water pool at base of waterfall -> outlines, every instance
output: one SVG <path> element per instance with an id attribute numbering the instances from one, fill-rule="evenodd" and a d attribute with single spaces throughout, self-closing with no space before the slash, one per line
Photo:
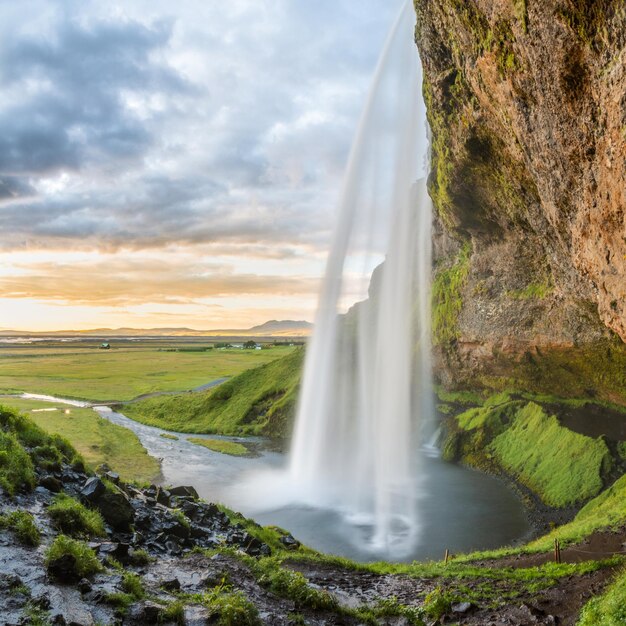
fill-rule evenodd
<path id="1" fill-rule="evenodd" d="M 188 484 L 195 487 L 203 499 L 222 503 L 243 513 L 264 525 L 276 525 L 286 529 L 304 544 L 320 551 L 365 562 L 384 559 L 409 561 L 416 560 L 441 559 L 447 548 L 451 553 L 496 548 L 528 537 L 530 527 L 523 504 L 501 481 L 493 477 L 449 463 L 432 456 L 424 456 L 420 467 L 421 479 L 428 488 L 417 494 L 416 500 L 418 527 L 416 541 L 411 551 L 401 557 L 384 551 L 374 552 L 367 548 L 369 528 L 349 521 L 340 511 L 296 504 L 272 507 L 270 492 L 264 507 L 257 494 L 246 503 L 246 492 L 238 487 L 252 475 L 261 475 L 279 470 L 286 465 L 286 456 L 276 450 L 273 442 L 260 438 L 234 438 L 176 433 L 178 440 L 165 439 L 160 435 L 166 431 L 138 423 L 101 406 L 98 411 L 102 416 L 134 431 L 150 454 L 162 460 L 162 483 L 172 485 Z M 256 452 L 255 457 L 236 457 L 218 453 L 187 441 L 188 437 L 223 438 L 251 445 Z"/>

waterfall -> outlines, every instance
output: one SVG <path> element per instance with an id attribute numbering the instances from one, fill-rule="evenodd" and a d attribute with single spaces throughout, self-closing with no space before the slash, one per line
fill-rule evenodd
<path id="1" fill-rule="evenodd" d="M 414 41 L 415 13 L 411 1 L 406 1 L 394 24 L 381 55 L 348 161 L 335 232 L 320 293 L 313 334 L 307 349 L 304 374 L 290 456 L 290 482 L 296 486 L 301 500 L 311 505 L 338 508 L 370 530 L 368 540 L 373 549 L 390 551 L 408 549 L 419 527 L 417 503 L 419 446 L 432 419 L 429 286 L 431 267 L 431 207 L 425 184 L 425 166 L 428 143 L 424 104 L 421 93 L 421 67 Z"/>

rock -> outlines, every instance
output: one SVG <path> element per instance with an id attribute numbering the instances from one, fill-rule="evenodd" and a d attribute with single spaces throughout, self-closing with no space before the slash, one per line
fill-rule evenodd
<path id="1" fill-rule="evenodd" d="M 469 602 L 462 602 L 457 604 L 452 605 L 451 609 L 453 613 L 461 614 L 465 614 L 473 608 L 473 604 Z"/>
<path id="2" fill-rule="evenodd" d="M 63 490 L 63 483 L 57 478 L 51 475 L 41 477 L 39 481 L 39 486 L 43 487 L 54 493 L 58 493 Z"/>
<path id="3" fill-rule="evenodd" d="M 180 582 L 177 577 L 173 577 L 162 582 L 160 586 L 164 589 L 170 591 L 175 591 L 180 590 L 181 586 Z"/>
<path id="4" fill-rule="evenodd" d="M 123 492 L 119 491 L 113 492 L 107 491 L 94 502 L 94 503 L 106 522 L 114 529 L 123 532 L 130 531 L 135 518 L 135 513 L 128 498 Z"/>
<path id="5" fill-rule="evenodd" d="M 182 511 L 189 519 L 194 520 L 197 518 L 201 510 L 199 506 L 195 502 L 183 501 L 180 507 Z"/>
<path id="6" fill-rule="evenodd" d="M 132 607 L 128 616 L 128 621 L 135 624 L 148 625 L 157 624 L 161 622 L 164 610 L 162 606 L 151 601 L 147 600 Z"/>
<path id="7" fill-rule="evenodd" d="M 89 593 L 92 589 L 92 585 L 90 581 L 88 579 L 84 578 L 79 581 L 77 586 L 80 592 L 83 594 Z"/>
<path id="8" fill-rule="evenodd" d="M 156 502 L 164 506 L 169 507 L 170 505 L 170 492 L 167 490 L 162 488 L 158 488 L 156 494 Z"/>
<path id="9" fill-rule="evenodd" d="M 182 539 L 187 539 L 190 535 L 190 528 L 174 517 L 170 517 L 163 522 L 162 527 L 164 532 Z"/>
<path id="10" fill-rule="evenodd" d="M 76 582 L 80 579 L 76 572 L 76 560 L 74 556 L 70 554 L 64 554 L 51 561 L 48 565 L 48 571 L 52 577 L 61 582 L 70 583 Z"/>
<path id="11" fill-rule="evenodd" d="M 279 542 L 288 550 L 295 550 L 300 547 L 301 543 L 297 540 L 290 534 L 286 534 L 279 538 Z"/>
<path id="12" fill-rule="evenodd" d="M 170 495 L 175 496 L 191 497 L 195 500 L 199 499 L 199 495 L 193 486 L 178 486 L 170 489 L 169 491 Z"/>
<path id="13" fill-rule="evenodd" d="M 128 563 L 130 559 L 129 555 L 130 545 L 129 543 L 103 542 L 98 547 L 98 553 L 104 557 L 110 557 L 122 563 Z"/>
<path id="14" fill-rule="evenodd" d="M 90 477 L 85 483 L 83 487 L 80 492 L 81 496 L 90 502 L 95 502 L 106 492 L 106 488 L 103 482 L 97 477 Z"/>
<path id="15" fill-rule="evenodd" d="M 105 478 L 115 484 L 118 485 L 120 481 L 120 476 L 118 473 L 111 471 L 107 471 L 104 475 L 103 473 L 103 478 Z"/>

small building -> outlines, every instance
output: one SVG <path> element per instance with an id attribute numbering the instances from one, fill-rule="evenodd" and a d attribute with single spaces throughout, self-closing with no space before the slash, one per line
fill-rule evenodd
<path id="1" fill-rule="evenodd" d="M 100 345 L 99 349 L 108 350 L 109 350 L 111 346 L 110 345 L 108 342 L 104 342 Z"/>

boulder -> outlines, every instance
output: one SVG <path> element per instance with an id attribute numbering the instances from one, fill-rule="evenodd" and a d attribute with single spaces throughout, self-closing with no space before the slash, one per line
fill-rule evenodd
<path id="1" fill-rule="evenodd" d="M 172 487 L 169 491 L 170 495 L 174 496 L 183 497 L 189 497 L 195 500 L 199 499 L 199 495 L 193 486 L 178 486 L 176 487 Z"/>
<path id="2" fill-rule="evenodd" d="M 301 545 L 299 541 L 294 538 L 291 534 L 287 534 L 279 537 L 279 542 L 288 550 L 294 550 L 298 549 Z"/>
<path id="3" fill-rule="evenodd" d="M 54 493 L 60 493 L 63 489 L 63 483 L 57 478 L 51 475 L 46 475 L 39 479 L 39 486 L 43 487 Z"/>
<path id="4" fill-rule="evenodd" d="M 90 477 L 85 483 L 80 493 L 82 497 L 92 503 L 98 500 L 106 491 L 106 487 L 102 481 L 97 477 Z"/>
<path id="5" fill-rule="evenodd" d="M 69 583 L 73 583 L 78 581 L 80 577 L 76 574 L 76 560 L 74 556 L 70 554 L 62 554 L 62 555 L 48 563 L 48 571 L 52 577 L 61 582 Z"/>
<path id="6" fill-rule="evenodd" d="M 94 503 L 104 519 L 114 530 L 125 532 L 130 531 L 135 518 L 135 512 L 128 498 L 123 492 L 119 491 L 113 492 L 107 491 L 94 502 Z"/>

